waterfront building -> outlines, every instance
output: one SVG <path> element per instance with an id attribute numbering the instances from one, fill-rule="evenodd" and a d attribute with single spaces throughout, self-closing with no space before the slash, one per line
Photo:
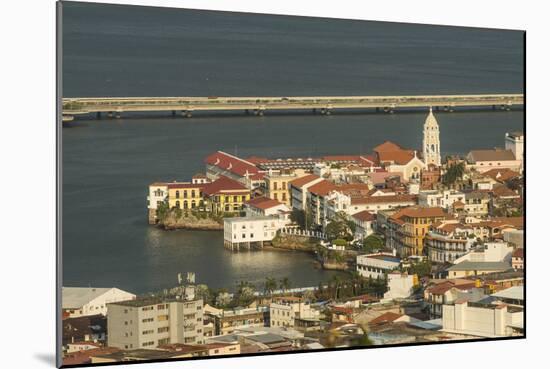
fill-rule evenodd
<path id="1" fill-rule="evenodd" d="M 439 134 L 439 126 L 435 117 L 432 111 L 432 107 L 430 107 L 429 112 L 424 124 L 423 131 L 423 156 L 424 162 L 426 166 L 431 164 L 437 166 L 441 166 L 440 143 Z"/>
<path id="2" fill-rule="evenodd" d="M 287 221 L 274 216 L 254 216 L 252 217 L 240 217 L 224 218 L 224 246 L 233 250 L 242 247 L 250 248 L 253 244 L 262 247 L 264 243 L 272 241 L 278 231 L 286 225 Z"/>
<path id="3" fill-rule="evenodd" d="M 362 240 L 374 233 L 374 225 L 376 220 L 376 216 L 372 213 L 365 210 L 351 215 L 351 219 L 355 224 L 356 228 L 354 236 L 357 240 Z"/>
<path id="4" fill-rule="evenodd" d="M 167 184 L 168 192 L 168 205 L 170 209 L 177 208 L 186 211 L 196 209 L 204 209 L 203 191 L 205 184 L 196 184 L 189 182 L 176 182 Z"/>
<path id="5" fill-rule="evenodd" d="M 156 224 L 157 220 L 157 208 L 163 203 L 167 201 L 168 197 L 168 183 L 160 182 L 155 182 L 149 185 L 149 190 L 147 200 L 148 214 L 148 218 L 149 224 Z"/>
<path id="6" fill-rule="evenodd" d="M 437 223 L 433 224 L 425 238 L 425 247 L 430 260 L 435 263 L 441 263 L 452 262 L 468 252 L 474 244 L 476 240 L 473 228 L 469 225 L 456 222 L 457 223 Z"/>
<path id="7" fill-rule="evenodd" d="M 151 349 L 159 346 L 176 343 L 191 344 L 204 344 L 203 333 L 203 299 L 194 299 L 194 294 L 190 293 L 186 299 L 165 299 L 161 298 L 147 299 L 142 299 L 113 303 L 108 305 L 108 346 L 124 349 Z"/>
<path id="8" fill-rule="evenodd" d="M 295 327 L 295 319 L 318 319 L 319 315 L 319 312 L 311 307 L 310 303 L 300 297 L 290 296 L 278 297 L 274 298 L 272 303 L 269 306 L 270 327 Z"/>
<path id="9" fill-rule="evenodd" d="M 483 337 L 488 338 L 508 336 L 523 335 L 524 326 L 523 318 L 524 312 L 522 307 L 511 306 L 500 303 L 486 303 L 482 300 L 478 302 L 474 302 L 463 299 L 458 299 L 453 304 L 443 305 L 442 316 L 442 332 L 446 332 L 477 337 Z"/>
<path id="10" fill-rule="evenodd" d="M 387 274 L 399 267 L 401 260 L 395 256 L 395 254 L 383 252 L 378 252 L 378 253 L 359 255 L 356 257 L 357 271 L 363 277 L 376 279 L 379 278 L 383 278 Z"/>
<path id="11" fill-rule="evenodd" d="M 62 304 L 63 316 L 73 318 L 83 316 L 90 316 L 100 314 L 107 315 L 107 304 L 122 301 L 132 300 L 136 298 L 135 294 L 116 288 L 75 287 L 62 287 Z"/>
<path id="12" fill-rule="evenodd" d="M 244 205 L 250 198 L 250 190 L 240 182 L 234 180 L 224 176 L 220 175 L 217 179 L 203 187 L 203 192 L 204 196 L 207 200 L 209 210 L 215 213 L 239 213 L 244 209 Z"/>
<path id="13" fill-rule="evenodd" d="M 404 257 L 414 255 L 423 255 L 424 249 L 424 240 L 429 231 L 430 226 L 437 222 L 442 222 L 450 217 L 441 207 L 415 207 L 402 208 L 388 218 L 388 225 L 386 237 L 388 246 L 397 252 L 400 257 Z"/>
<path id="14" fill-rule="evenodd" d="M 251 162 L 222 151 L 218 151 L 205 158 L 206 170 L 206 176 L 210 181 L 214 181 L 223 176 L 239 182 L 246 187 L 251 190 L 265 185 L 264 177 L 265 171 L 261 171 L 256 165 Z"/>
<path id="15" fill-rule="evenodd" d="M 502 169 L 510 169 L 514 171 L 521 171 L 522 165 L 522 160 L 517 160 L 512 150 L 508 149 L 495 148 L 495 149 L 472 150 L 466 155 L 467 166 L 474 169 L 479 172 L 482 173 L 495 168 Z"/>
<path id="16" fill-rule="evenodd" d="M 294 209 L 306 211 L 307 209 L 307 195 L 309 187 L 310 187 L 324 180 L 320 177 L 312 174 L 295 179 L 290 182 L 291 202 L 291 208 Z"/>

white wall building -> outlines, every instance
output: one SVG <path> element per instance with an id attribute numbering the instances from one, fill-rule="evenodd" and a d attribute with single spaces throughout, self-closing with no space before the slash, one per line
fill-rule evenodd
<path id="1" fill-rule="evenodd" d="M 374 279 L 379 278 L 383 278 L 385 274 L 389 273 L 400 266 L 400 259 L 395 256 L 395 254 L 382 252 L 372 254 L 358 255 L 356 259 L 357 269 L 358 273 L 362 276 L 368 278 L 370 277 Z"/>
<path id="2" fill-rule="evenodd" d="M 244 243 L 250 246 L 250 243 L 261 243 L 273 240 L 279 230 L 285 226 L 286 222 L 285 220 L 274 216 L 255 216 L 251 217 L 246 217 L 224 218 L 224 243 L 226 247 L 239 247 L 239 245 Z"/>
<path id="3" fill-rule="evenodd" d="M 295 327 L 295 319 L 319 319 L 319 311 L 311 308 L 309 302 L 303 300 L 302 298 L 289 296 L 291 297 L 286 297 L 276 298 L 270 305 L 270 327 Z"/>
<path id="4" fill-rule="evenodd" d="M 413 294 L 414 290 L 415 282 L 415 277 L 412 275 L 404 274 L 397 272 L 392 273 L 388 274 L 388 291 L 384 295 L 383 301 L 387 301 L 397 299 L 404 299 L 409 297 Z"/>
<path id="5" fill-rule="evenodd" d="M 465 261 L 476 262 L 511 262 L 511 256 L 514 248 L 505 242 L 490 242 L 485 244 L 481 247 L 473 249 L 467 253 L 453 261 L 454 264 L 458 264 Z"/>
<path id="6" fill-rule="evenodd" d="M 458 300 L 452 305 L 443 305 L 442 316 L 442 331 L 447 332 L 482 337 L 497 337 L 519 335 L 523 330 L 523 309 L 502 304 L 485 304 Z"/>
<path id="7" fill-rule="evenodd" d="M 420 206 L 431 207 L 441 207 L 447 209 L 451 206 L 458 201 L 465 203 L 465 194 L 459 191 L 453 190 L 437 191 L 439 190 L 427 190 L 425 191 L 420 191 L 418 197 L 418 201 Z"/>
<path id="8" fill-rule="evenodd" d="M 136 295 L 117 288 L 104 288 L 82 287 L 62 287 L 62 308 L 64 313 L 70 317 L 88 316 L 100 314 L 107 315 L 107 304 L 117 302 L 136 299 Z"/>
<path id="9" fill-rule="evenodd" d="M 505 149 L 513 152 L 515 159 L 521 161 L 521 172 L 523 172 L 524 164 L 524 136 L 523 132 L 514 132 L 510 133 L 506 133 L 505 138 Z"/>

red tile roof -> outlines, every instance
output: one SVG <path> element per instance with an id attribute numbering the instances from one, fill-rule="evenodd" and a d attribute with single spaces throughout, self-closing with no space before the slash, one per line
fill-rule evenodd
<path id="1" fill-rule="evenodd" d="M 524 258 L 524 249 L 522 248 L 518 248 L 512 253 L 512 257 L 517 258 Z"/>
<path id="2" fill-rule="evenodd" d="M 331 182 L 324 180 L 323 180 L 308 188 L 309 192 L 317 195 L 318 196 L 325 196 L 329 194 L 332 191 L 337 189 L 337 186 Z"/>
<path id="3" fill-rule="evenodd" d="M 316 175 L 312 174 L 311 174 L 296 179 L 291 181 L 290 184 L 296 188 L 300 188 L 309 183 L 316 180 L 320 179 L 320 177 Z"/>
<path id="4" fill-rule="evenodd" d="M 247 204 L 253 207 L 264 210 L 275 207 L 281 205 L 282 205 L 282 203 L 276 200 L 272 199 L 262 196 L 258 197 L 257 197 L 250 200 L 245 204 Z"/>
<path id="5" fill-rule="evenodd" d="M 520 173 L 517 172 L 507 168 L 504 168 L 500 169 L 496 168 L 490 170 L 483 173 L 484 176 L 488 176 L 497 181 L 502 183 L 503 182 L 508 180 L 512 178 L 520 177 Z"/>
<path id="6" fill-rule="evenodd" d="M 429 207 L 411 206 L 413 207 L 408 207 L 400 210 L 391 216 L 392 219 L 397 219 L 401 218 L 405 216 L 413 218 L 434 217 L 441 217 L 445 218 L 448 214 L 444 210 L 443 208 L 439 207 Z"/>
<path id="7" fill-rule="evenodd" d="M 383 152 L 394 151 L 403 150 L 403 148 L 399 145 L 393 142 L 389 141 L 385 141 L 385 142 L 377 146 L 373 149 L 373 151 L 378 153 Z"/>
<path id="8" fill-rule="evenodd" d="M 364 211 L 363 211 L 353 214 L 352 217 L 361 221 L 373 221 L 376 219 L 375 215 L 366 210 Z"/>
<path id="9" fill-rule="evenodd" d="M 220 176 L 218 179 L 211 183 L 204 185 L 203 191 L 206 195 L 210 195 L 224 193 L 229 193 L 233 194 L 240 193 L 238 194 L 250 193 L 249 189 L 239 182 L 236 181 L 224 176 Z"/>
<path id="10" fill-rule="evenodd" d="M 392 312 L 387 312 L 369 322 L 369 325 L 377 325 L 381 324 L 390 323 L 402 317 L 404 315 Z"/>
<path id="11" fill-rule="evenodd" d="M 216 166 L 223 170 L 225 170 L 240 176 L 253 175 L 258 174 L 259 170 L 253 163 L 221 151 L 218 151 L 210 155 L 205 158 L 205 163 L 211 165 Z"/>

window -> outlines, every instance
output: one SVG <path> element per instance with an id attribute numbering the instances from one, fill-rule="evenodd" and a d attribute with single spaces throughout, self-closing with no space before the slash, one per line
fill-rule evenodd
<path id="1" fill-rule="evenodd" d="M 159 346 L 168 344 L 170 343 L 170 339 L 169 338 L 166 338 L 158 340 L 158 344 Z"/>
<path id="2" fill-rule="evenodd" d="M 195 190 L 192 190 L 191 193 L 191 197 L 193 197 L 193 199 L 196 195 L 196 194 Z"/>
<path id="3" fill-rule="evenodd" d="M 186 198 L 188 197 L 188 192 L 189 191 L 185 190 L 183 192 L 183 197 Z"/>
<path id="4" fill-rule="evenodd" d="M 169 327 L 160 327 L 162 328 L 158 328 L 157 331 L 159 333 L 164 333 L 169 331 Z"/>
<path id="5" fill-rule="evenodd" d="M 188 202 L 186 201 L 184 201 L 184 209 L 188 209 Z"/>
<path id="6" fill-rule="evenodd" d="M 178 189 L 175 194 L 175 197 L 178 198 L 180 197 L 180 193 Z"/>
<path id="7" fill-rule="evenodd" d="M 238 196 L 234 196 L 233 199 L 234 202 L 238 202 L 239 201 L 239 197 Z"/>
<path id="8" fill-rule="evenodd" d="M 161 315 L 157 316 L 157 321 L 164 321 L 168 320 L 168 315 Z"/>
<path id="9" fill-rule="evenodd" d="M 177 208 L 180 208 L 180 201 L 176 201 L 176 203 L 175 203 Z"/>
<path id="10" fill-rule="evenodd" d="M 147 319 L 142 319 L 142 323 L 144 323 L 153 322 L 154 320 L 154 318 L 145 318 Z"/>

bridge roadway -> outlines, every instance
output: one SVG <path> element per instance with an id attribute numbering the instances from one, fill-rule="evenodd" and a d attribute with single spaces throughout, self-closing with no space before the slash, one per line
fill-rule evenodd
<path id="1" fill-rule="evenodd" d="M 63 98 L 63 117 L 68 120 L 77 115 L 93 113 L 99 114 L 106 113 L 110 116 L 120 117 L 122 112 L 159 112 L 168 111 L 175 115 L 177 111 L 189 118 L 193 112 L 202 111 L 225 111 L 240 110 L 257 115 L 263 115 L 265 111 L 276 110 L 303 110 L 310 109 L 327 115 L 337 109 L 374 109 L 390 113 L 399 108 L 415 108 L 430 107 L 451 111 L 457 107 L 490 107 L 494 109 L 508 110 L 513 106 L 524 105 L 524 94 L 477 94 L 475 95 L 427 95 L 397 96 L 327 96 L 297 97 L 107 97 L 85 98 Z"/>

